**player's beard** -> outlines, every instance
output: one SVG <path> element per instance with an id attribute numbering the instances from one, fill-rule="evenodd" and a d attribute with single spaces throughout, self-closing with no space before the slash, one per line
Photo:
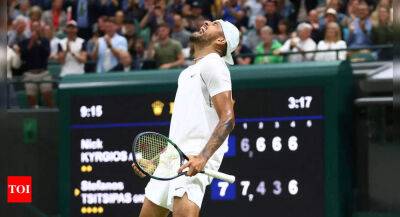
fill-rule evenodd
<path id="1" fill-rule="evenodd" d="M 195 46 L 200 47 L 205 47 L 209 45 L 214 39 L 216 38 L 210 35 L 202 34 L 199 33 L 199 32 L 195 32 L 191 34 L 189 39 Z"/>

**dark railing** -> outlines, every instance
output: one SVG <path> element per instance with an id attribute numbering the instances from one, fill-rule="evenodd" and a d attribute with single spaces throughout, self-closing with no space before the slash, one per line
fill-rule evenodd
<path id="1" fill-rule="evenodd" d="M 322 50 L 305 51 L 299 52 L 283 52 L 275 56 L 281 56 L 286 57 L 290 55 L 296 54 L 300 54 L 304 55 L 310 53 L 336 52 L 336 60 L 340 59 L 339 58 L 339 52 L 344 51 L 349 52 L 353 51 L 368 50 L 392 49 L 395 47 L 391 44 L 385 44 L 383 45 L 376 45 L 363 47 L 351 48 L 340 49 Z M 35 81 L 37 82 L 29 81 L 24 81 L 20 75 L 19 77 L 15 77 L 12 79 L 8 79 L 5 83 L 7 88 L 5 88 L 6 90 L 6 108 L 9 108 L 9 84 L 14 85 L 12 84 L 34 83 L 52 83 L 56 85 L 57 85 L 61 79 L 61 78 L 57 76 L 52 79 L 53 80 L 43 81 Z M 256 54 L 258 53 L 244 54 L 236 55 L 236 57 L 254 57 L 272 55 L 276 55 L 271 52 L 267 52 L 269 53 Z M 57 63 L 53 63 L 51 64 L 55 64 Z"/>

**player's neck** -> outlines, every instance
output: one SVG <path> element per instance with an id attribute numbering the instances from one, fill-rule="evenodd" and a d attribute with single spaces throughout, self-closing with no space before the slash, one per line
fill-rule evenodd
<path id="1" fill-rule="evenodd" d="M 194 60 L 196 64 L 200 59 L 201 59 L 207 55 L 211 53 L 216 53 L 216 51 L 211 47 L 196 47 L 195 45 L 194 54 Z"/>

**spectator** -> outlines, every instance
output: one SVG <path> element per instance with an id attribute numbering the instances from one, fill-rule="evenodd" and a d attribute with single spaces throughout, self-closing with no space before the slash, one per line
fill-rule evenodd
<path id="1" fill-rule="evenodd" d="M 96 0 L 68 0 L 66 5 L 72 7 L 72 16 L 77 23 L 78 31 L 78 36 L 84 39 L 85 40 L 89 40 L 92 35 L 92 25 L 96 22 L 97 14 L 97 10 L 96 6 L 97 6 Z"/>
<path id="2" fill-rule="evenodd" d="M 241 7 L 241 6 L 238 2 L 238 0 L 224 0 L 223 3 L 223 8 L 220 15 L 224 21 L 228 21 L 235 25 L 239 27 L 243 23 L 241 23 L 244 18 L 245 18 L 245 14 Z"/>
<path id="3" fill-rule="evenodd" d="M 281 56 L 273 55 L 262 55 L 268 53 L 272 53 L 281 47 L 282 47 L 281 42 L 280 44 L 277 40 L 273 40 L 273 31 L 271 27 L 267 26 L 266 26 L 261 29 L 260 33 L 261 33 L 262 42 L 256 47 L 256 54 L 260 54 L 255 58 L 254 63 L 257 64 L 275 63 L 279 63 L 283 61 L 283 59 Z"/>
<path id="4" fill-rule="evenodd" d="M 137 22 L 137 20 L 142 20 L 146 13 L 146 9 L 141 7 L 140 6 L 138 1 L 134 0 L 130 0 L 128 6 L 127 10 L 125 12 L 126 14 L 126 18 L 132 22 Z"/>
<path id="5" fill-rule="evenodd" d="M 289 15 L 289 19 L 292 23 L 292 26 L 294 26 L 298 23 L 304 22 L 305 21 L 310 10 L 314 9 L 316 8 L 318 4 L 318 0 L 290 0 L 293 6 L 293 10 L 291 14 Z"/>
<path id="6" fill-rule="evenodd" d="M 308 21 L 312 27 L 311 36 L 312 39 L 316 42 L 322 40 L 323 36 L 322 28 L 323 28 L 320 24 L 319 17 L 318 19 L 318 14 L 317 10 L 313 9 L 314 10 L 310 10 L 308 17 Z"/>
<path id="7" fill-rule="evenodd" d="M 31 4 L 31 5 L 38 6 L 44 10 L 47 10 L 51 8 L 51 4 L 52 0 L 30 0 Z"/>
<path id="8" fill-rule="evenodd" d="M 29 29 L 30 29 L 33 22 L 39 22 L 41 26 L 42 24 L 42 10 L 41 8 L 37 6 L 33 6 L 30 10 L 29 15 L 30 22 L 29 25 Z"/>
<path id="9" fill-rule="evenodd" d="M 29 32 L 27 29 L 27 19 L 22 16 L 18 16 L 13 22 L 12 27 L 13 25 L 13 29 L 9 31 L 8 31 L 7 35 L 8 39 L 8 46 L 12 47 L 13 48 L 14 46 L 30 36 Z"/>
<path id="10" fill-rule="evenodd" d="M 264 5 L 265 15 L 267 22 L 266 24 L 272 28 L 275 34 L 277 32 L 278 28 L 278 24 L 282 17 L 277 9 L 278 3 L 276 0 L 267 0 Z"/>
<path id="11" fill-rule="evenodd" d="M 172 14 L 182 14 L 182 10 L 184 5 L 182 1 L 183 0 L 172 0 L 170 4 L 168 5 L 167 9 L 167 13 Z"/>
<path id="12" fill-rule="evenodd" d="M 186 0 L 186 3 L 190 5 L 193 7 L 201 8 L 201 13 L 195 16 L 203 15 L 202 16 L 206 18 L 204 19 L 210 20 L 214 19 L 213 18 L 211 11 L 211 8 L 214 3 L 214 0 Z"/>
<path id="13" fill-rule="evenodd" d="M 253 52 L 246 46 L 242 44 L 242 34 L 237 48 L 234 52 L 233 55 L 234 63 L 240 65 L 247 65 L 252 64 L 253 60 L 253 57 L 251 56 Z M 248 56 L 238 56 L 240 55 L 250 55 Z"/>
<path id="14" fill-rule="evenodd" d="M 176 14 L 174 16 L 174 26 L 172 30 L 171 38 L 176 40 L 179 41 L 184 48 L 188 47 L 189 40 L 191 33 L 184 28 L 183 24 L 183 20 L 181 16 L 182 15 Z"/>
<path id="15" fill-rule="evenodd" d="M 112 17 L 110 16 L 115 16 L 116 11 L 120 8 L 120 1 L 118 0 L 96 0 L 97 4 L 97 9 L 99 14 L 102 15 Z"/>
<path id="16" fill-rule="evenodd" d="M 62 10 L 63 8 L 63 0 L 53 0 L 52 2 L 52 6 L 51 10 L 48 10 L 44 12 L 42 18 L 44 23 L 50 26 L 52 26 L 56 33 L 57 32 L 62 32 L 66 25 L 67 20 L 67 16 L 66 12 Z"/>
<path id="17" fill-rule="evenodd" d="M 7 47 L 7 56 L 6 54 L 7 60 L 7 79 L 12 79 L 13 75 L 13 70 L 19 68 L 21 64 L 21 62 L 19 54 L 19 50 L 17 50 L 15 51 L 8 46 Z M 11 82 L 9 85 L 8 83 L 8 104 L 7 102 L 8 107 L 14 108 L 18 106 L 17 99 L 15 91 L 14 86 Z"/>
<path id="18" fill-rule="evenodd" d="M 166 13 L 165 8 L 165 3 L 161 2 L 157 3 L 159 4 L 150 6 L 147 13 L 140 22 L 140 26 L 142 29 L 148 26 L 149 26 L 152 34 L 156 31 L 158 26 L 165 23 L 170 27 L 174 26 L 173 25 L 173 19 L 172 15 Z"/>
<path id="19" fill-rule="evenodd" d="M 316 44 L 310 37 L 312 28 L 310 24 L 304 23 L 302 23 L 298 25 L 297 30 L 298 37 L 296 36 L 292 37 L 292 38 L 287 40 L 282 47 L 274 52 L 275 54 L 279 54 L 285 52 L 297 52 L 314 51 L 316 48 Z M 288 58 L 289 63 L 290 62 L 295 62 L 310 61 L 314 59 L 314 54 L 312 53 L 303 53 L 301 54 L 290 54 Z"/>
<path id="20" fill-rule="evenodd" d="M 278 32 L 274 38 L 282 44 L 288 39 L 289 35 L 289 22 L 285 20 L 281 20 L 278 25 Z"/>
<path id="21" fill-rule="evenodd" d="M 349 29 L 349 35 L 348 44 L 350 48 L 364 47 L 372 44 L 371 42 L 370 35 L 371 37 L 372 24 L 371 20 L 369 16 L 369 8 L 368 6 L 365 2 L 360 4 L 358 7 L 358 15 L 356 19 L 350 24 Z"/>
<path id="22" fill-rule="evenodd" d="M 54 36 L 54 32 L 51 26 L 47 25 L 45 25 L 42 27 L 43 37 L 45 38 L 49 41 L 50 45 L 50 54 L 49 59 L 52 60 L 56 60 L 57 58 L 58 47 L 60 40 L 59 38 L 55 37 Z"/>
<path id="23" fill-rule="evenodd" d="M 36 108 L 38 107 L 37 93 L 39 87 L 44 99 L 45 103 L 50 107 L 54 106 L 52 95 L 52 83 L 48 83 L 51 81 L 51 77 L 47 69 L 48 59 L 50 52 L 50 48 L 49 41 L 45 38 L 41 37 L 40 30 L 41 32 L 41 26 L 39 22 L 36 21 L 32 23 L 31 29 L 32 33 L 30 38 L 24 40 L 18 45 L 21 53 L 22 67 L 24 72 L 23 79 L 25 83 L 25 87 L 29 104 L 31 107 Z M 44 82 L 39 84 L 35 83 L 28 83 L 31 82 Z"/>
<path id="24" fill-rule="evenodd" d="M 78 31 L 77 26 L 77 21 L 72 20 L 67 23 L 67 26 L 65 30 L 67 37 L 61 40 L 58 47 L 58 53 L 57 58 L 59 62 L 62 65 L 60 77 L 64 77 L 65 75 L 76 74 L 84 74 L 84 66 L 87 60 L 87 53 L 85 50 L 85 40 L 77 36 Z"/>
<path id="25" fill-rule="evenodd" d="M 12 1 L 11 3 L 9 12 L 8 12 L 11 19 L 15 19 L 19 16 L 24 16 L 22 17 L 28 18 L 29 16 L 30 3 L 29 0 L 22 0 L 18 1 Z M 18 9 L 16 8 L 18 5 Z"/>
<path id="26" fill-rule="evenodd" d="M 137 39 L 136 27 L 135 26 L 131 21 L 127 20 L 125 20 L 124 25 L 122 29 L 122 33 L 125 38 L 127 39 L 128 45 L 128 50 L 131 55 L 135 54 L 134 53 L 135 47 L 135 43 Z"/>
<path id="27" fill-rule="evenodd" d="M 139 38 L 135 43 L 135 50 L 133 56 L 132 66 L 134 70 L 139 70 L 143 68 L 144 61 L 147 59 L 148 59 L 148 53 L 145 48 L 145 44 L 143 39 L 141 38 Z"/>
<path id="28" fill-rule="evenodd" d="M 124 27 L 125 16 L 123 11 L 122 10 L 118 10 L 115 14 L 115 18 L 116 24 L 118 28 L 118 32 L 122 34 L 123 34 L 122 31 L 123 25 Z"/>
<path id="29" fill-rule="evenodd" d="M 263 6 L 261 2 L 261 0 L 250 0 L 246 1 L 244 6 L 245 8 L 245 10 L 249 18 L 249 22 L 248 25 L 251 29 L 252 28 L 255 26 L 256 19 L 258 16 L 262 16 L 264 15 Z"/>
<path id="30" fill-rule="evenodd" d="M 378 5 L 375 9 L 371 14 L 371 19 L 374 27 L 379 25 L 379 16 L 380 10 L 382 7 L 387 8 L 390 12 L 390 9 L 392 5 L 392 1 L 390 0 L 380 0 Z"/>
<path id="31" fill-rule="evenodd" d="M 260 31 L 266 24 L 266 18 L 263 16 L 257 16 L 255 21 L 255 25 L 253 29 L 249 30 L 245 36 L 243 38 L 243 44 L 253 51 L 254 51 L 257 45 L 261 42 Z"/>
<path id="32" fill-rule="evenodd" d="M 393 43 L 394 41 L 394 31 L 393 27 L 391 23 L 390 12 L 388 8 L 384 7 L 380 7 L 379 10 L 378 16 L 378 20 L 379 24 L 373 27 L 372 30 L 371 38 L 373 43 L 376 44 L 386 44 Z M 393 61 L 393 49 L 383 49 L 379 51 L 378 52 L 378 58 L 381 60 L 388 60 L 392 59 Z"/>
<path id="33" fill-rule="evenodd" d="M 156 42 L 154 45 L 154 49 L 150 48 L 152 50 L 151 54 L 156 62 L 156 65 L 161 69 L 167 69 L 181 67 L 184 63 L 184 59 L 181 46 L 179 42 L 169 37 L 170 31 L 168 25 L 164 24 L 159 26 L 156 35 Z"/>
<path id="34" fill-rule="evenodd" d="M 122 51 L 127 51 L 128 47 L 126 38 L 118 34 L 117 33 L 117 26 L 114 18 L 106 18 L 104 25 L 105 31 L 105 35 L 99 38 L 92 53 L 92 59 L 97 61 L 96 71 L 99 73 L 102 73 L 110 71 L 113 68 L 119 63 L 120 53 Z"/>
<path id="35" fill-rule="evenodd" d="M 341 38 L 341 30 L 339 25 L 335 22 L 331 22 L 327 24 L 327 25 L 325 33 L 325 38 L 318 43 L 317 50 L 322 51 L 326 50 L 345 49 L 347 48 L 346 43 Z M 318 61 L 326 61 L 345 60 L 346 58 L 346 51 L 340 51 L 338 52 L 320 52 L 316 53 L 315 60 Z"/>
<path id="36" fill-rule="evenodd" d="M 198 25 L 202 26 L 205 19 L 203 15 L 202 17 L 203 8 L 202 10 L 202 2 L 200 1 L 192 1 L 190 6 L 188 7 L 190 8 L 189 13 L 190 11 L 189 15 L 184 16 L 188 23 L 188 25 L 187 27 L 189 31 L 193 32 L 198 30 L 199 29 Z M 187 7 L 184 7 L 183 10 L 184 13 L 186 13 L 185 10 Z M 201 21 L 201 25 L 200 23 Z"/>

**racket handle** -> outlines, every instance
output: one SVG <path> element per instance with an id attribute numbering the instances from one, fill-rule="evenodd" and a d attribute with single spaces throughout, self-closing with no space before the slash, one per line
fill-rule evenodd
<path id="1" fill-rule="evenodd" d="M 230 183 L 234 183 L 235 181 L 235 176 L 227 174 L 213 170 L 208 169 L 204 169 L 204 174 L 205 174 L 212 177 L 225 181 L 229 182 Z"/>

